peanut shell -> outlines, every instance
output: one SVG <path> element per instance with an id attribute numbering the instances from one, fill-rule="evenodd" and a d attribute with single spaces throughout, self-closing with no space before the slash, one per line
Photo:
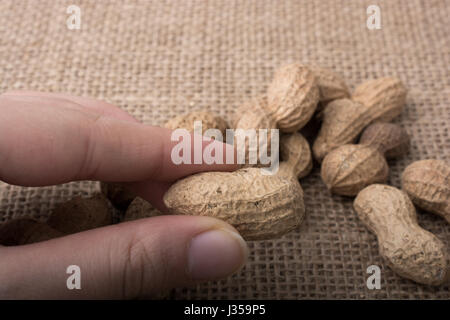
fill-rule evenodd
<path id="1" fill-rule="evenodd" d="M 267 108 L 270 114 L 276 121 L 278 128 L 284 132 L 295 132 L 302 128 L 312 117 L 317 107 L 319 100 L 319 91 L 316 78 L 313 72 L 306 66 L 297 63 L 284 66 L 276 71 L 273 80 L 269 86 L 267 92 L 268 103 Z"/>
<path id="2" fill-rule="evenodd" d="M 410 139 L 405 129 L 396 124 L 379 122 L 370 125 L 364 130 L 359 142 L 361 144 L 370 145 L 378 149 L 387 159 L 398 157 L 407 153 L 410 145 Z"/>
<path id="3" fill-rule="evenodd" d="M 221 117 L 210 112 L 206 111 L 196 111 L 181 115 L 180 115 L 167 121 L 164 126 L 164 127 L 172 130 L 184 128 L 190 132 L 194 132 L 194 121 L 202 121 L 202 134 L 204 134 L 206 130 L 211 129 L 216 129 L 220 130 L 222 134 L 223 140 L 225 140 L 226 134 L 226 129 L 229 127 L 226 121 Z"/>
<path id="4" fill-rule="evenodd" d="M 411 201 L 405 193 L 396 188 L 385 185 L 374 184 L 363 189 L 357 196 L 353 204 L 359 218 L 366 227 L 377 236 L 379 247 L 379 252 L 391 269 L 399 275 L 419 283 L 430 285 L 439 285 L 449 280 L 449 259 L 447 250 L 442 242 L 433 234 L 421 228 L 418 224 L 415 209 Z"/>
<path id="5" fill-rule="evenodd" d="M 404 129 L 398 125 L 389 123 L 375 123 L 368 126 L 364 131 L 361 137 L 359 145 L 348 144 L 337 148 L 328 153 L 322 163 L 321 174 L 323 180 L 332 193 L 351 196 L 355 195 L 366 186 L 373 183 L 382 183 L 387 180 L 389 172 L 387 162 L 384 160 L 386 152 L 390 157 L 395 157 L 406 153 L 409 147 L 409 137 Z"/>
<path id="6" fill-rule="evenodd" d="M 406 97 L 407 91 L 404 85 L 398 78 L 392 77 L 385 77 L 367 81 L 359 85 L 355 90 L 351 99 L 362 104 L 370 111 L 371 122 L 375 121 L 388 122 L 390 121 L 400 114 L 406 102 Z"/>
<path id="7" fill-rule="evenodd" d="M 304 177 L 310 173 L 312 169 L 312 157 L 310 148 L 308 143 L 301 133 L 296 132 L 296 133 L 282 135 L 280 142 L 280 154 L 281 160 L 285 161 L 288 166 L 290 167 L 293 174 L 295 176 L 299 179 Z M 283 169 L 284 171 L 284 164 Z"/>
<path id="8" fill-rule="evenodd" d="M 402 175 L 402 188 L 417 206 L 427 211 L 440 215 L 450 224 L 450 167 L 446 162 L 442 160 L 427 159 L 414 162 L 406 167 Z"/>
<path id="9" fill-rule="evenodd" d="M 136 196 L 135 194 L 127 189 L 122 185 L 118 183 L 106 182 L 100 182 L 100 187 L 101 191 L 110 201 L 117 209 L 122 210 L 126 210 L 127 208 Z"/>
<path id="10" fill-rule="evenodd" d="M 241 152 L 245 152 L 245 162 L 246 166 L 257 165 L 262 165 L 259 161 L 259 150 L 267 150 L 267 155 L 270 156 L 271 146 L 271 130 L 276 128 L 276 121 L 269 115 L 265 109 L 267 103 L 264 98 L 257 98 L 243 104 L 237 111 L 234 123 L 235 134 L 234 139 L 234 143 L 237 144 L 238 139 L 245 139 L 245 143 L 241 145 L 245 146 L 245 150 L 240 150 Z M 245 130 L 252 129 L 256 129 L 256 134 L 254 137 L 255 144 L 248 142 L 253 140 L 251 137 L 246 136 L 244 131 L 236 130 L 237 129 Z M 259 133 L 259 129 L 267 129 L 266 140 L 262 140 Z M 257 163 L 253 164 L 250 164 L 250 155 L 252 150 L 256 156 Z"/>
<path id="11" fill-rule="evenodd" d="M 90 198 L 77 197 L 60 204 L 55 208 L 47 221 L 48 225 L 57 230 L 66 234 L 71 234 L 109 225 L 112 224 L 112 215 L 107 202 L 103 195 L 97 195 Z"/>
<path id="12" fill-rule="evenodd" d="M 333 100 L 347 98 L 351 97 L 350 96 L 349 90 L 345 82 L 341 76 L 330 69 L 316 66 L 310 66 L 310 68 L 314 74 L 316 76 L 319 90 L 319 102 L 320 100 L 319 108 L 321 109 L 328 103 Z"/>
<path id="13" fill-rule="evenodd" d="M 325 158 L 322 163 L 321 170 L 321 174 L 322 178 L 330 192 L 347 196 L 354 196 L 365 187 L 374 183 L 383 183 L 387 181 L 389 170 L 388 165 L 383 155 L 375 148 L 371 146 L 347 144 L 340 147 L 330 152 Z"/>
<path id="14" fill-rule="evenodd" d="M 136 197 L 132 202 L 128 208 L 125 214 L 123 221 L 130 221 L 162 215 L 162 213 L 151 205 L 149 202 L 139 197 Z"/>
<path id="15" fill-rule="evenodd" d="M 316 159 L 320 161 L 331 151 L 342 145 L 355 142 L 356 138 L 368 123 L 368 119 L 362 113 L 364 106 L 349 99 L 339 99 L 330 102 L 322 113 L 323 121 L 321 128 L 317 137 L 313 144 L 313 153 Z"/>
<path id="16" fill-rule="evenodd" d="M 223 220 L 233 225 L 246 240 L 258 240 L 276 238 L 298 227 L 304 218 L 305 210 L 303 200 L 303 191 L 298 181 L 276 175 L 264 175 L 261 168 L 246 168 L 231 172 L 205 172 L 190 176 L 175 183 L 167 192 L 164 197 L 164 204 L 176 214 L 208 216 Z"/>
<path id="17" fill-rule="evenodd" d="M 345 144 L 353 143 L 364 128 L 374 122 L 388 122 L 400 114 L 404 107 L 406 96 L 406 90 L 401 81 L 395 78 L 379 78 L 381 79 L 371 80 L 366 82 L 357 87 L 351 99 L 341 99 L 335 100 L 329 103 L 323 113 L 323 123 L 318 135 L 313 145 L 313 151 L 314 155 L 318 161 L 322 161 L 326 154 L 338 147 Z"/>

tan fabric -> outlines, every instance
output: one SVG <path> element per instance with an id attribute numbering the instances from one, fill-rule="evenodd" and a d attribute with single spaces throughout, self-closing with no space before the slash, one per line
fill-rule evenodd
<path id="1" fill-rule="evenodd" d="M 242 102 L 265 91 L 275 68 L 286 62 L 296 61 L 330 67 L 342 74 L 351 88 L 367 78 L 395 75 L 402 79 L 409 89 L 406 110 L 398 120 L 413 137 L 410 155 L 391 163 L 390 183 L 399 187 L 401 171 L 412 161 L 429 157 L 450 160 L 450 87 L 450 30 L 448 26 L 450 7 L 447 0 L 401 1 L 295 1 L 234 1 L 230 0 L 196 1 L 106 1 L 0 0 L 0 91 L 23 89 L 69 93 L 94 97 L 116 104 L 147 124 L 161 124 L 169 118 L 189 110 L 207 109 L 216 112 L 230 120 L 234 110 Z M 251 253 L 249 264 L 239 273 L 228 279 L 188 289 L 177 289 L 171 294 L 171 298 L 272 298 L 276 299 L 345 298 L 450 298 L 450 287 L 446 285 L 435 288 L 422 286 L 400 278 L 387 268 L 378 253 L 376 238 L 361 225 L 352 209 L 350 198 L 329 195 L 320 179 L 317 163 L 313 173 L 302 181 L 307 211 L 307 219 L 300 229 L 278 240 L 250 243 Z M 82 182 L 44 188 L 26 188 L 0 184 L 0 221 L 27 215 L 45 219 L 55 203 L 80 195 L 89 195 L 99 190 L 98 183 Z M 419 213 L 420 224 L 450 245 L 450 228 L 442 219 L 426 213 Z M 381 6 L 382 30 L 370 31 L 366 28 L 366 7 L 374 2 Z M 382 290 L 366 289 L 366 268 L 373 263 L 382 266 Z M 80 5 L 82 12 L 82 29 L 70 31 L 66 26 L 66 7 L 71 4 Z"/>

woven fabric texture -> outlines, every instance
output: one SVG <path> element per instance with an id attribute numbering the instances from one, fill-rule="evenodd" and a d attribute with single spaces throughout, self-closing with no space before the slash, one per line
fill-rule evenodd
<path id="1" fill-rule="evenodd" d="M 450 160 L 450 96 L 449 75 L 450 55 L 449 2 L 445 0 L 360 1 L 356 0 L 305 1 L 225 0 L 197 1 L 186 0 L 170 1 L 106 1 L 0 0 L 0 92 L 15 89 L 61 92 L 98 98 L 116 104 L 146 124 L 158 125 L 172 117 L 189 111 L 206 109 L 217 113 L 230 120 L 239 104 L 264 92 L 276 68 L 287 62 L 310 63 L 331 68 L 341 74 L 351 89 L 366 79 L 391 75 L 399 77 L 408 88 L 407 105 L 402 115 L 394 121 L 405 127 L 413 140 L 409 155 L 390 163 L 390 184 L 399 187 L 401 171 L 412 161 L 427 158 Z M 379 254 L 376 237 L 362 226 L 352 208 L 352 199 L 330 195 L 320 178 L 317 163 L 313 173 L 301 181 L 305 194 L 307 219 L 299 229 L 277 240 L 249 243 L 251 253 L 248 264 L 237 274 L 225 280 L 206 283 L 192 288 L 178 288 L 169 295 L 175 299 L 342 299 L 450 299 L 449 285 L 434 287 L 419 285 L 395 275 L 385 264 Z M 78 195 L 87 196 L 99 191 L 98 182 L 77 182 L 52 187 L 26 188 L 0 183 L 0 221 L 31 215 L 44 221 L 55 204 Z M 437 235 L 450 249 L 450 227 L 443 219 L 418 210 L 420 225 Z M 368 30 L 366 9 L 372 3 L 381 7 L 381 30 Z M 374 264 L 381 266 L 381 290 L 367 290 L 367 267 Z M 68 16 L 66 9 L 73 3 L 81 8 L 81 30 L 68 30 L 66 23 Z"/>

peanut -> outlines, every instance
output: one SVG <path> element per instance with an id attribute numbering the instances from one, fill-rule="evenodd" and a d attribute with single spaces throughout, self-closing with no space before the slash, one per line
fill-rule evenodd
<path id="1" fill-rule="evenodd" d="M 360 191 L 353 204 L 358 216 L 364 225 L 377 236 L 380 254 L 385 260 L 388 266 L 399 275 L 419 283 L 430 285 L 440 285 L 449 279 L 449 264 L 447 252 L 443 243 L 435 236 L 418 225 L 415 209 L 411 201 L 405 193 L 398 189 L 387 185 L 374 184 Z"/>
<path id="2" fill-rule="evenodd" d="M 410 146 L 410 139 L 408 134 L 403 128 L 396 124 L 382 122 L 378 122 L 372 124 L 365 129 L 360 137 L 359 144 L 369 145 L 374 147 L 380 151 L 387 159 L 397 158 L 407 153 Z"/>
<path id="3" fill-rule="evenodd" d="M 314 74 L 317 79 L 318 86 L 319 90 L 319 105 L 317 109 L 319 111 L 323 109 L 330 101 L 338 99 L 349 98 L 350 96 L 349 90 L 345 82 L 342 77 L 333 71 L 329 69 L 316 66 L 310 66 L 310 68 Z"/>
<path id="4" fill-rule="evenodd" d="M 450 223 L 450 167 L 445 161 L 441 160 L 428 159 L 414 162 L 405 169 L 402 175 L 402 188 L 417 206 L 427 211 L 440 215 Z"/>
<path id="5" fill-rule="evenodd" d="M 0 245 L 11 246 L 29 244 L 44 241 L 63 236 L 64 233 L 54 229 L 47 224 L 26 218 L 22 218 L 8 221 L 0 226 Z"/>
<path id="6" fill-rule="evenodd" d="M 190 132 L 194 131 L 194 121 L 202 121 L 202 134 L 204 134 L 206 130 L 211 129 L 217 129 L 221 131 L 223 139 L 225 139 L 226 129 L 229 127 L 226 121 L 221 117 L 210 112 L 206 111 L 194 111 L 171 119 L 165 123 L 164 127 L 172 130 L 184 128 Z"/>
<path id="7" fill-rule="evenodd" d="M 341 99 L 335 100 L 329 103 L 323 112 L 323 123 L 318 135 L 313 145 L 313 152 L 316 159 L 320 161 L 331 151 L 342 145 L 352 143 L 366 126 L 376 121 L 388 122 L 400 114 L 404 107 L 406 96 L 406 90 L 400 79 L 389 77 L 391 78 L 381 78 L 365 82 L 356 88 L 351 99 Z"/>
<path id="8" fill-rule="evenodd" d="M 327 155 L 323 161 L 321 168 L 321 176 L 330 192 L 341 195 L 352 196 L 356 195 L 359 191 L 368 185 L 375 183 L 382 183 L 387 180 L 389 171 L 388 165 L 382 154 L 376 149 L 370 146 L 349 144 L 340 147 L 334 150 Z"/>
<path id="9" fill-rule="evenodd" d="M 267 90 L 267 98 L 268 100 L 267 109 L 269 113 L 275 120 L 279 129 L 284 132 L 295 132 L 302 128 L 312 117 L 317 107 L 319 100 L 319 91 L 316 78 L 313 72 L 306 66 L 297 63 L 284 66 L 275 72 L 274 78 Z"/>
<path id="10" fill-rule="evenodd" d="M 260 240 L 278 237 L 298 227 L 303 220 L 305 212 L 302 189 L 298 181 L 276 175 L 264 175 L 261 168 L 246 168 L 231 172 L 205 172 L 190 176 L 175 183 L 164 196 L 164 204 L 176 214 L 196 215 L 214 217 L 225 221 L 234 226 L 246 240 Z"/>
<path id="11" fill-rule="evenodd" d="M 122 210 L 126 210 L 127 208 L 136 196 L 135 194 L 128 190 L 122 185 L 118 183 L 104 182 L 100 182 L 100 187 L 101 191 L 110 201 L 117 209 Z"/>
<path id="12" fill-rule="evenodd" d="M 245 142 L 241 145 L 246 149 L 237 151 L 245 152 L 245 164 L 256 165 L 260 165 L 258 154 L 258 150 L 266 150 L 269 157 L 271 149 L 271 130 L 276 128 L 276 122 L 265 110 L 266 105 L 267 103 L 265 98 L 257 98 L 245 103 L 237 110 L 234 124 L 235 132 L 234 139 L 235 145 L 241 139 Z M 259 134 L 259 129 L 267 129 L 266 139 L 264 140 Z M 249 129 L 256 129 L 256 135 L 246 136 L 245 131 Z M 251 159 L 252 154 L 256 155 L 256 159 Z"/>
<path id="13" fill-rule="evenodd" d="M 312 157 L 309 145 L 307 141 L 300 133 L 296 132 L 296 133 L 282 135 L 280 142 L 280 156 L 282 161 L 279 168 L 278 174 L 286 176 L 292 175 L 299 179 L 304 177 L 310 173 L 312 169 Z"/>
<path id="14" fill-rule="evenodd" d="M 162 213 L 151 205 L 149 202 L 139 197 L 136 197 L 131 203 L 128 208 L 125 214 L 123 221 L 131 221 L 139 219 L 157 216 L 162 215 Z"/>
<path id="15" fill-rule="evenodd" d="M 70 234 L 79 232 L 112 224 L 112 215 L 106 199 L 101 195 L 96 195 L 96 196 L 89 198 L 76 197 L 69 201 L 62 203 L 56 207 L 48 219 L 47 224 L 51 227 L 66 234 Z"/>
<path id="16" fill-rule="evenodd" d="M 384 154 L 391 156 L 398 156 L 406 152 L 409 146 L 409 138 L 405 130 L 397 125 L 388 123 L 375 123 L 366 128 L 363 134 L 359 145 L 352 144 L 348 144 L 341 146 L 327 154 L 322 163 L 321 170 L 321 176 L 330 191 L 339 195 L 354 196 L 365 187 L 374 183 L 383 183 L 387 181 L 389 170 Z"/>

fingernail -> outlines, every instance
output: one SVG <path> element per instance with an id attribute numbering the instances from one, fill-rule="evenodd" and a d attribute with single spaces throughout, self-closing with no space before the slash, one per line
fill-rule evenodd
<path id="1" fill-rule="evenodd" d="M 191 241 L 188 256 L 188 272 L 191 278 L 195 280 L 211 280 L 225 277 L 239 270 L 246 262 L 248 254 L 248 248 L 246 243 L 240 235 L 232 231 L 224 229 L 214 229 L 202 233 L 196 236 Z"/>

